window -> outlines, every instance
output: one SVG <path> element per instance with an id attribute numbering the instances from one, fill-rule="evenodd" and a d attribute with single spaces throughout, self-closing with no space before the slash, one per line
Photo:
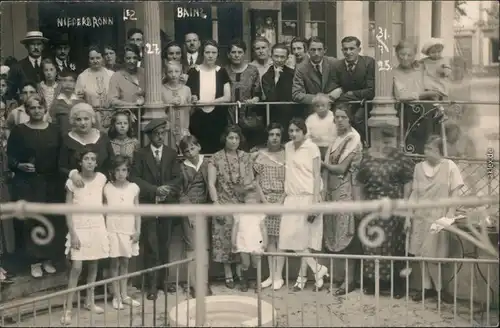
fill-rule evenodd
<path id="1" fill-rule="evenodd" d="M 499 40 L 498 38 L 490 38 L 491 59 L 491 63 L 499 63 L 500 59 L 499 48 L 500 47 Z"/>
<path id="2" fill-rule="evenodd" d="M 405 7 L 403 1 L 392 1 L 392 28 L 393 30 L 392 35 L 392 39 L 394 44 L 405 38 L 404 27 L 405 29 Z M 376 27 L 375 18 L 375 1 L 371 0 L 369 3 L 369 46 L 374 47 L 376 43 L 375 32 Z"/>
<path id="3" fill-rule="evenodd" d="M 325 2 L 308 2 L 308 9 L 305 13 L 305 38 L 309 38 L 313 36 L 319 37 L 323 40 L 326 40 L 326 11 Z"/>
<path id="4" fill-rule="evenodd" d="M 282 32 L 279 37 L 281 42 L 289 44 L 293 38 L 299 35 L 299 17 L 298 13 L 299 9 L 299 2 L 283 2 L 281 6 L 281 14 L 282 18 L 281 22 L 282 26 Z"/>

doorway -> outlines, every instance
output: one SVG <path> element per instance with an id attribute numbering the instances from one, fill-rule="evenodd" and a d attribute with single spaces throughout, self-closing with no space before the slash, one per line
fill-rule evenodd
<path id="1" fill-rule="evenodd" d="M 123 20 L 123 5 L 120 3 L 56 3 L 52 2 L 48 3 L 43 2 L 39 4 L 39 12 L 40 30 L 48 39 L 53 39 L 62 34 L 67 34 L 69 38 L 71 48 L 70 55 L 72 61 L 79 67 L 85 68 L 88 67 L 88 48 L 92 45 L 97 45 L 102 46 L 106 44 L 110 44 L 119 48 L 125 43 L 125 26 Z M 50 49 L 47 49 L 47 55 L 50 55 Z"/>

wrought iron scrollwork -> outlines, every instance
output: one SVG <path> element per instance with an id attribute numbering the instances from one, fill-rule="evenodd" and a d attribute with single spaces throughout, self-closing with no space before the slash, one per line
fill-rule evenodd
<path id="1" fill-rule="evenodd" d="M 421 104 L 406 104 L 411 108 L 413 113 L 419 115 L 417 119 L 411 123 L 405 132 L 403 140 L 404 144 L 404 151 L 410 153 L 414 153 L 416 150 L 416 146 L 412 144 L 408 144 L 407 141 L 409 136 L 415 129 L 419 128 L 420 123 L 425 119 L 430 117 L 432 114 L 432 118 L 438 120 L 442 123 L 447 119 L 447 115 L 445 112 L 445 108 L 441 104 L 437 103 L 432 105 L 432 108 L 427 108 Z"/>
<path id="2" fill-rule="evenodd" d="M 53 239 L 55 235 L 54 225 L 44 216 L 36 213 L 30 213 L 25 210 L 27 202 L 23 201 L 18 201 L 16 210 L 10 213 L 2 213 L 0 216 L 0 220 L 2 220 L 14 218 L 22 220 L 32 219 L 38 221 L 41 225 L 36 226 L 32 229 L 31 233 L 31 237 L 33 241 L 37 244 L 42 245 L 46 245 L 50 243 Z"/>

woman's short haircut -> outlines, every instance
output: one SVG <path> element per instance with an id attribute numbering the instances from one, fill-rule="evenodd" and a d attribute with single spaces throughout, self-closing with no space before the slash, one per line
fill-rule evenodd
<path id="1" fill-rule="evenodd" d="M 202 45 L 201 50 L 202 48 L 202 52 L 204 52 L 206 47 L 208 46 L 212 46 L 218 49 L 219 51 L 219 45 L 216 40 L 210 39 L 209 40 L 205 40 Z"/>
<path id="2" fill-rule="evenodd" d="M 354 121 L 354 111 L 351 105 L 347 102 L 338 102 L 340 103 L 335 103 L 333 112 L 335 113 L 337 111 L 341 111 L 345 112 L 349 120 L 349 123 L 352 125 Z"/>
<path id="3" fill-rule="evenodd" d="M 308 40 L 305 39 L 301 37 L 295 37 L 291 40 L 290 45 L 290 47 L 292 47 L 294 43 L 302 43 L 305 51 L 307 51 L 308 47 Z"/>
<path id="4" fill-rule="evenodd" d="M 242 49 L 244 53 L 245 52 L 247 51 L 247 46 L 245 42 L 240 39 L 232 39 L 228 45 L 228 53 L 230 53 L 231 52 L 233 47 L 236 47 Z"/>
<path id="5" fill-rule="evenodd" d="M 306 135 L 308 131 L 307 128 L 305 121 L 303 118 L 295 117 L 291 119 L 289 123 L 289 127 L 292 125 L 294 125 L 301 130 L 302 130 L 303 134 Z"/>
<path id="6" fill-rule="evenodd" d="M 55 61 L 50 58 L 46 58 L 41 61 L 41 67 L 43 70 L 44 66 L 44 65 L 48 65 L 51 64 L 55 66 Z"/>
<path id="7" fill-rule="evenodd" d="M 131 117 L 129 112 L 125 110 L 119 110 L 113 114 L 111 118 L 110 124 L 108 132 L 108 135 L 111 140 L 117 138 L 118 134 L 118 133 L 115 126 L 117 119 L 117 117 L 121 115 L 127 117 L 127 120 L 129 124 L 129 128 L 127 132 L 127 137 L 131 138 L 134 137 L 135 133 L 133 126 Z"/>
<path id="8" fill-rule="evenodd" d="M 58 73 L 58 77 L 61 78 L 71 77 L 72 78 L 76 81 L 77 77 L 76 73 L 72 71 L 68 70 L 62 70 L 62 71 Z"/>
<path id="9" fill-rule="evenodd" d="M 230 125 L 225 129 L 220 138 L 220 141 L 222 145 L 225 145 L 227 137 L 228 137 L 230 133 L 235 133 L 239 136 L 240 140 L 240 145 L 242 145 L 244 143 L 245 139 L 244 134 L 243 136 L 242 130 L 238 125 L 232 124 L 234 125 Z"/>
<path id="10" fill-rule="evenodd" d="M 256 37 L 252 43 L 252 48 L 255 47 L 256 43 L 259 42 L 263 42 L 267 44 L 269 46 L 270 46 L 270 42 L 267 38 L 260 36 L 258 37 Z"/>
<path id="11" fill-rule="evenodd" d="M 93 125 L 96 124 L 97 116 L 96 118 L 96 113 L 93 109 L 92 106 L 86 103 L 82 102 L 75 104 L 71 109 L 69 115 L 69 122 L 72 127 L 75 123 L 75 119 L 76 117 L 79 113 L 83 112 L 87 113 L 90 117 L 91 118 L 91 122 Z"/>
<path id="12" fill-rule="evenodd" d="M 25 87 L 30 86 L 36 90 L 38 89 L 37 83 L 33 81 L 25 81 L 22 85 L 21 89 L 20 87 L 21 93 L 22 91 Z"/>
<path id="13" fill-rule="evenodd" d="M 168 52 L 169 48 L 174 47 L 179 47 L 181 50 L 182 53 L 182 48 L 180 44 L 175 41 L 171 41 L 166 44 L 167 45 L 163 48 L 162 53 L 162 58 L 165 59 L 167 58 L 168 54 Z"/>
<path id="14" fill-rule="evenodd" d="M 37 94 L 34 95 L 30 96 L 25 102 L 25 107 L 28 108 L 32 102 L 36 101 L 40 104 L 39 105 L 46 109 L 46 103 L 45 98 Z"/>
<path id="15" fill-rule="evenodd" d="M 441 156 L 445 155 L 444 154 L 444 146 L 443 139 L 438 135 L 431 135 L 427 140 L 425 144 L 425 145 L 430 146 L 436 147 L 440 153 Z"/>
<path id="16" fill-rule="evenodd" d="M 88 50 L 87 54 L 90 55 L 90 52 L 93 51 L 97 52 L 98 53 L 103 57 L 105 52 L 104 51 L 104 47 L 102 47 L 98 45 L 91 45 L 88 49 Z"/>
<path id="17" fill-rule="evenodd" d="M 183 136 L 182 138 L 179 142 L 179 149 L 183 154 L 191 145 L 200 146 L 198 139 L 194 136 L 193 135 Z"/>
<path id="18" fill-rule="evenodd" d="M 130 28 L 127 32 L 127 39 L 130 39 L 134 34 L 138 33 L 142 35 L 144 35 L 144 33 L 141 29 L 137 28 Z"/>
<path id="19" fill-rule="evenodd" d="M 395 49 L 396 53 L 397 53 L 403 49 L 411 49 L 416 55 L 417 50 L 417 46 L 412 42 L 408 40 L 400 40 L 396 46 L 395 45 Z"/>
<path id="20" fill-rule="evenodd" d="M 321 104 L 328 104 L 328 106 L 331 102 L 330 98 L 325 94 L 321 93 L 317 93 L 313 98 L 312 101 L 312 105 L 313 107 L 318 105 Z"/>
<path id="21" fill-rule="evenodd" d="M 114 173 L 117 168 L 124 164 L 125 164 L 130 172 L 132 162 L 132 159 L 129 157 L 121 155 L 117 155 L 112 158 L 111 161 L 109 168 L 109 178 L 111 181 L 115 181 L 115 175 Z"/>
<path id="22" fill-rule="evenodd" d="M 140 50 L 138 46 L 135 44 L 130 42 L 126 44 L 123 49 L 123 57 L 125 57 L 127 51 L 128 53 L 128 51 L 132 52 L 137 55 L 138 58 L 140 58 Z"/>
<path id="23" fill-rule="evenodd" d="M 269 134 L 272 130 L 277 129 L 279 129 L 282 135 L 284 134 L 284 128 L 281 124 L 276 122 L 273 122 L 269 124 L 266 129 L 267 134 Z"/>
<path id="24" fill-rule="evenodd" d="M 98 151 L 97 151 L 95 146 L 93 145 L 86 145 L 81 148 L 74 153 L 74 158 L 76 159 L 77 163 L 80 163 L 85 155 L 89 153 L 93 153 L 96 155 L 96 159 L 98 162 Z"/>

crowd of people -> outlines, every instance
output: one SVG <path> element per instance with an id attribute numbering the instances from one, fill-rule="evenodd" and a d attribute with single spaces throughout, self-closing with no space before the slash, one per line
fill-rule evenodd
<path id="1" fill-rule="evenodd" d="M 135 28 L 118 61 L 116 48 L 91 46 L 88 50 L 89 67 L 81 70 L 70 62 L 69 42 L 63 38 L 53 43 L 54 58 L 42 58 L 43 47 L 49 42 L 40 31 L 30 31 L 22 41 L 29 55 L 9 68 L 2 67 L 1 90 L 3 118 L 0 122 L 2 173 L 1 202 L 20 200 L 43 203 L 134 205 L 139 204 L 237 204 L 246 203 L 311 204 L 323 201 L 378 199 L 382 197 L 423 199 L 455 195 L 463 183 L 459 170 L 453 162 L 443 158 L 443 139 L 432 134 L 440 131 L 436 118 L 430 115 L 412 135 L 425 159 L 416 166 L 394 146 L 395 130 L 389 127 L 382 129 L 382 147 L 366 147 L 364 102 L 374 98 L 375 59 L 360 54 L 361 44 L 358 38 L 349 35 L 340 41 L 344 59 L 326 56 L 325 42 L 316 36 L 306 40 L 295 38 L 290 45 L 269 43 L 265 38 L 256 38 L 251 47 L 255 59 L 249 63 L 245 62 L 247 45 L 239 39 L 228 44 L 228 66 L 219 67 L 219 45 L 213 39 L 201 43 L 195 32 L 187 34 L 183 46 L 173 41 L 166 43 L 162 53 L 164 61 L 162 98 L 167 108 L 164 119 L 153 119 L 142 131 L 149 143 L 141 148 L 133 127 L 139 113 L 133 109 L 144 105 L 143 33 Z M 439 235 L 428 234 L 430 222 L 395 217 L 370 223 L 385 230 L 386 240 L 376 249 L 360 243 L 356 233 L 359 216 L 344 213 L 319 215 L 291 214 L 276 216 L 236 214 L 211 217 L 209 228 L 209 251 L 214 262 L 223 264 L 227 289 L 236 287 L 236 279 L 243 292 L 251 288 L 248 275 L 255 252 L 284 250 L 312 254 L 302 260 L 293 290 L 302 291 L 308 283 L 307 268 L 313 272 L 315 288 L 322 289 L 326 276 L 337 285 L 336 296 L 355 290 L 359 281 L 359 260 L 335 261 L 334 267 L 342 268 L 336 276 L 312 257 L 314 252 L 403 256 L 405 252 L 405 231 L 409 235 L 412 255 L 441 257 L 446 250 Z M 68 288 L 77 285 L 83 263 L 88 265 L 88 282 L 96 281 L 98 265 L 108 268 L 110 277 L 127 273 L 129 260 L 141 253 L 142 267 L 147 268 L 168 262 L 168 250 L 174 225 L 181 224 L 187 253 L 194 251 L 194 218 L 135 217 L 131 215 L 70 215 L 49 217 L 55 229 L 55 238 L 47 245 L 36 245 L 31 237 L 31 230 L 40 223 L 33 220 L 3 220 L 0 254 L 22 249 L 34 278 L 57 272 L 54 262 L 66 254 L 72 262 Z M 446 98 L 450 63 L 442 57 L 443 42 L 433 39 L 421 49 L 427 57 L 417 63 L 415 45 L 402 40 L 396 48 L 399 65 L 394 68 L 394 96 L 401 101 Z M 402 264 L 380 261 L 381 288 L 389 288 L 393 278 L 395 297 L 402 297 L 405 290 L 398 271 Z M 269 277 L 262 282 L 262 287 L 283 288 L 284 258 L 269 258 Z M 432 263 L 424 266 L 424 297 L 431 297 L 441 288 Z M 113 307 L 138 306 L 139 302 L 126 295 L 126 281 L 113 285 Z M 362 275 L 365 294 L 375 293 L 375 267 L 373 261 L 366 261 Z M 165 280 L 159 273 L 151 273 L 145 291 L 149 300 L 155 299 Z M 271 107 L 270 120 L 266 123 L 263 101 L 297 103 Z M 454 209 L 441 209 L 442 213 L 415 212 L 418 217 L 454 216 Z M 71 323 L 72 294 L 68 296 L 62 323 Z M 103 313 L 90 292 L 86 305 L 87 310 Z M 12 274 L 0 268 L 0 283 L 12 282 Z M 409 127 L 416 118 L 409 115 L 404 123 Z M 229 102 L 239 102 L 236 107 L 223 106 Z"/>

